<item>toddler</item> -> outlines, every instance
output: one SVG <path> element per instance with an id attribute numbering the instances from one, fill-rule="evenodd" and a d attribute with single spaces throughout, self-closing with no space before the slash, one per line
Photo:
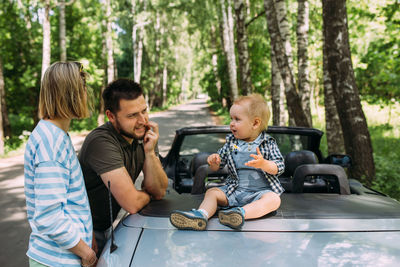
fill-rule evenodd
<path id="1" fill-rule="evenodd" d="M 218 152 L 209 156 L 207 160 L 211 170 L 215 171 L 228 165 L 229 176 L 224 186 L 211 188 L 206 191 L 204 199 L 199 208 L 191 211 L 173 211 L 170 216 L 171 223 L 178 229 L 199 230 L 206 230 L 208 219 L 214 215 L 218 206 L 222 208 L 218 214 L 219 222 L 234 229 L 240 229 L 244 224 L 245 220 L 261 217 L 278 209 L 281 203 L 280 195 L 284 190 L 279 181 L 278 177 L 284 170 L 284 161 L 276 142 L 265 130 L 270 118 L 270 112 L 267 104 L 262 96 L 258 94 L 239 97 L 233 104 L 230 110 L 231 121 L 230 126 L 231 134 L 227 135 L 225 144 Z"/>

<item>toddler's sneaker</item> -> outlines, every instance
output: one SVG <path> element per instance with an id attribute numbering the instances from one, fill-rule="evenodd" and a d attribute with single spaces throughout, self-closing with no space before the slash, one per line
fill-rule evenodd
<path id="1" fill-rule="evenodd" d="M 239 207 L 235 207 L 230 209 L 224 210 L 220 210 L 218 214 L 218 217 L 221 224 L 228 226 L 234 229 L 240 229 L 244 224 L 245 219 L 244 218 L 244 212 L 243 208 Z"/>
<path id="2" fill-rule="evenodd" d="M 170 216 L 170 220 L 171 224 L 175 226 L 176 228 L 184 230 L 194 230 L 201 231 L 205 230 L 207 225 L 207 221 L 208 221 L 205 215 L 199 211 L 195 209 L 190 210 L 192 211 L 186 211 L 188 212 L 176 210 L 171 213 Z"/>

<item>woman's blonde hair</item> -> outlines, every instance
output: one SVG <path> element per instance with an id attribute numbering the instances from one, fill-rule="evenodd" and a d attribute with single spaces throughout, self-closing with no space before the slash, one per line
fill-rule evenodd
<path id="1" fill-rule="evenodd" d="M 46 71 L 42 79 L 39 100 L 39 113 L 40 117 L 45 119 L 64 118 L 72 119 L 73 118 L 84 118 L 89 116 L 89 110 L 87 100 L 88 98 L 86 88 L 86 73 L 83 71 L 82 64 L 78 62 L 55 62 Z"/>
<path id="2" fill-rule="evenodd" d="M 258 117 L 261 121 L 260 133 L 263 129 L 264 130 L 267 128 L 270 117 L 270 111 L 267 103 L 263 97 L 259 94 L 254 93 L 254 94 L 249 95 L 245 96 L 241 96 L 235 100 L 233 104 L 235 104 L 240 105 L 245 104 L 249 117 L 254 118 Z"/>

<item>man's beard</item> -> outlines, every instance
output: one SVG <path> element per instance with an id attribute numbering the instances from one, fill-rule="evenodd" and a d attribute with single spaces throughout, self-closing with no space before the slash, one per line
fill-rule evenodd
<path id="1" fill-rule="evenodd" d="M 116 123 L 116 128 L 117 128 L 116 130 L 122 135 L 129 138 L 138 140 L 142 140 L 144 138 L 144 134 L 143 136 L 138 136 L 133 133 L 129 133 L 122 128 L 117 118 Z"/>

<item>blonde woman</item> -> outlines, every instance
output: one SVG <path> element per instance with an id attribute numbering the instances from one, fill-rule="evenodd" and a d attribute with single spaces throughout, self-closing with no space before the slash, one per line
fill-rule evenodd
<path id="1" fill-rule="evenodd" d="M 86 75 L 80 62 L 58 62 L 51 65 L 46 71 L 42 80 L 39 101 L 39 111 L 41 119 L 30 136 L 26 146 L 24 163 L 25 181 L 25 192 L 27 208 L 27 217 L 32 230 L 30 237 L 27 254 L 30 266 L 94 266 L 97 260 L 95 251 L 91 248 L 93 236 L 92 219 L 81 168 L 68 133 L 72 118 L 83 118 L 89 115 L 85 80 Z"/>

